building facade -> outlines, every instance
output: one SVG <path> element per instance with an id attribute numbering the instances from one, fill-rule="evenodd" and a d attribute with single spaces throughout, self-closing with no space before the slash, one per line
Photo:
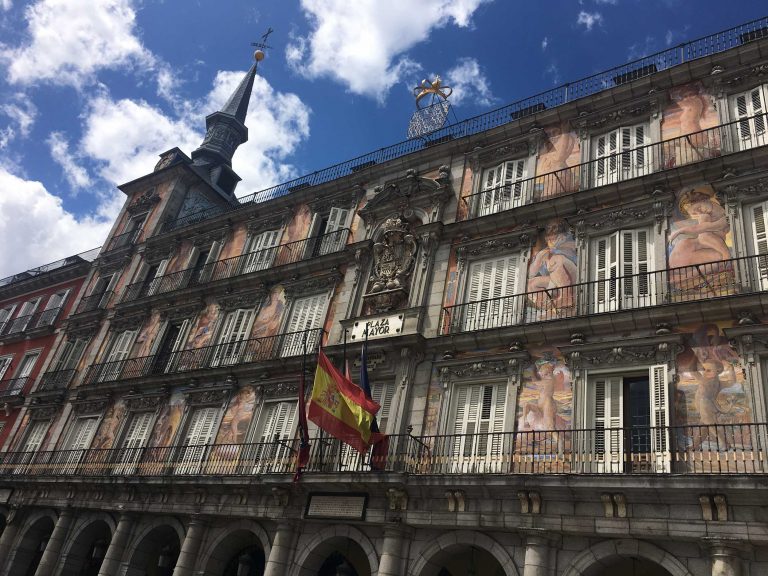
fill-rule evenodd
<path id="1" fill-rule="evenodd" d="M 79 301 L 57 336 L 49 371 L 74 355 L 66 388 L 46 397 L 44 375 L 23 403 L 0 464 L 0 493 L 5 527 L 0 538 L 0 573 L 12 575 L 234 575 L 593 576 L 754 576 L 768 572 L 768 497 L 762 491 L 766 476 L 768 335 L 764 306 L 768 284 L 768 115 L 768 21 L 760 20 L 621 67 L 434 133 L 237 200 L 232 155 L 248 135 L 245 123 L 255 64 L 223 109 L 208 116 L 206 140 L 189 157 L 176 148 L 164 153 L 152 173 L 121 186 L 127 200 L 104 247 L 90 268 Z M 372 395 L 382 406 L 377 421 L 388 439 L 376 454 L 360 455 L 313 429 L 309 464 L 296 481 L 298 382 L 311 376 L 318 346 L 357 378 L 359 346 L 367 338 Z"/>

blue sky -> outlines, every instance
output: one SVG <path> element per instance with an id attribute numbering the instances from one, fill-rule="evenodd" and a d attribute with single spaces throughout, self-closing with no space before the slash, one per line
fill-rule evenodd
<path id="1" fill-rule="evenodd" d="M 244 178 L 236 192 L 240 196 L 404 139 L 414 104 L 411 90 L 424 78 L 440 74 L 453 89 L 453 112 L 461 120 L 548 88 L 765 15 L 760 2 L 741 0 L 552 0 L 533 2 L 510 0 L 295 0 L 238 1 L 228 0 L 0 0 L 0 247 L 0 277 L 101 244 L 124 198 L 115 186 L 151 171 L 159 153 L 176 145 L 189 154 L 202 140 L 205 115 L 220 107 L 251 63 L 251 43 L 272 26 L 269 55 L 261 66 L 249 112 L 250 141 L 235 154 L 234 168 Z"/>

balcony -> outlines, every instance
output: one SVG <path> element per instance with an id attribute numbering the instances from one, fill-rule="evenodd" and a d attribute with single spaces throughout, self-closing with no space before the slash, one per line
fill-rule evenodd
<path id="1" fill-rule="evenodd" d="M 766 146 L 768 142 L 768 134 L 764 128 L 768 122 L 768 115 L 758 115 L 686 135 L 614 154 L 556 171 L 524 179 L 497 187 L 481 191 L 463 198 L 468 208 L 468 219 L 476 218 L 505 211 L 557 197 L 641 177 L 745 150 Z"/>
<path id="2" fill-rule="evenodd" d="M 80 300 L 76 309 L 72 314 L 72 316 L 89 313 L 99 310 L 105 309 L 111 300 L 114 293 L 111 291 L 106 291 L 97 293 L 84 297 Z"/>
<path id="3" fill-rule="evenodd" d="M 47 392 L 59 392 L 66 389 L 72 381 L 77 372 L 74 368 L 67 370 L 63 370 L 47 372 L 42 375 L 38 386 L 35 391 L 35 393 Z"/>
<path id="4" fill-rule="evenodd" d="M 497 298 L 465 303 L 443 308 L 439 332 L 443 335 L 518 325 L 523 325 L 599 314 L 641 309 L 656 306 L 706 300 L 713 298 L 759 293 L 768 290 L 768 254 L 741 258 L 625 276 L 614 277 L 561 287 Z"/>
<path id="5" fill-rule="evenodd" d="M 101 256 L 123 249 L 133 246 L 138 238 L 142 230 L 142 226 L 140 226 L 131 230 L 112 237 L 105 246 L 100 255 Z"/>
<path id="6" fill-rule="evenodd" d="M 306 351 L 311 352 L 316 349 L 323 331 L 322 327 L 298 332 L 286 333 L 259 338 L 232 341 L 204 347 L 104 363 L 94 364 L 89 367 L 84 379 L 83 385 L 92 385 L 155 376 L 194 372 L 201 370 L 220 368 L 231 368 L 236 366 L 301 355 L 306 341 Z"/>
<path id="7" fill-rule="evenodd" d="M 327 234 L 259 250 L 238 256 L 210 263 L 198 268 L 190 268 L 157 277 L 151 280 L 133 283 L 127 286 L 120 303 L 132 302 L 143 298 L 216 282 L 272 268 L 276 268 L 304 260 L 338 252 L 345 248 L 350 233 L 349 229 L 344 228 Z"/>
<path id="8" fill-rule="evenodd" d="M 31 335 L 46 332 L 53 327 L 61 312 L 62 307 L 39 311 L 31 315 L 19 316 L 6 322 L 0 329 L 0 340 L 7 341 L 17 338 L 27 337 Z"/>
<path id="9" fill-rule="evenodd" d="M 579 475 L 584 474 L 627 475 L 767 474 L 768 466 L 765 449 L 768 430 L 765 423 L 740 424 L 527 431 L 484 434 L 427 436 L 389 435 L 373 452 L 362 456 L 333 438 L 316 438 L 310 441 L 310 457 L 305 474 L 374 473 L 388 472 L 420 476 L 503 475 Z M 232 476 L 249 477 L 255 474 L 283 474 L 287 480 L 295 472 L 299 441 L 276 439 L 272 442 L 236 444 L 183 445 L 157 447 L 11 452 L 0 455 L 0 477 L 10 478 L 71 476 L 76 477 L 213 477 Z"/>
<path id="10" fill-rule="evenodd" d="M 0 403 L 9 403 L 13 401 L 17 401 L 20 403 L 23 399 L 22 393 L 25 387 L 30 380 L 29 376 L 0 381 Z"/>

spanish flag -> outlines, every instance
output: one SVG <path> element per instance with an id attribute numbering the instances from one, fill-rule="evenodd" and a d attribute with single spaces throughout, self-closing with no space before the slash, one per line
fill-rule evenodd
<path id="1" fill-rule="evenodd" d="M 318 363 L 312 392 L 307 411 L 308 418 L 332 436 L 348 444 L 363 454 L 370 445 L 372 436 L 371 425 L 380 406 L 366 396 L 362 389 L 341 374 L 333 365 L 321 349 L 318 353 Z"/>

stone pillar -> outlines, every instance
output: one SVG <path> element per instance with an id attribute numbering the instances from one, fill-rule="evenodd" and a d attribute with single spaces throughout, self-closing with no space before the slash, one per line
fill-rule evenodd
<path id="1" fill-rule="evenodd" d="M 46 545 L 43 555 L 34 576 L 52 576 L 60 561 L 61 552 L 66 540 L 74 515 L 72 509 L 65 509 L 60 513 L 52 533 Z"/>
<path id="2" fill-rule="evenodd" d="M 712 576 L 742 576 L 742 569 L 741 571 L 742 564 L 738 543 L 712 539 L 709 543 L 709 550 L 712 563 Z"/>
<path id="3" fill-rule="evenodd" d="M 173 572 L 173 576 L 192 576 L 197 555 L 201 547 L 202 540 L 206 529 L 206 522 L 198 517 L 193 517 L 188 526 L 183 544 Z"/>
<path id="4" fill-rule="evenodd" d="M 99 571 L 99 576 L 112 576 L 117 574 L 123 557 L 128 540 L 132 530 L 134 521 L 132 516 L 124 512 L 120 517 L 114 534 L 113 534 Z"/>
<path id="5" fill-rule="evenodd" d="M 546 536 L 536 533 L 526 532 L 525 536 L 526 550 L 525 555 L 523 576 L 548 576 L 549 572 L 549 563 L 550 549 L 549 540 Z"/>
<path id="6" fill-rule="evenodd" d="M 283 576 L 290 572 L 290 566 L 292 562 L 291 555 L 293 551 L 296 534 L 295 522 L 285 521 L 279 524 L 275 536 L 265 568 L 264 576 Z"/>
<path id="7" fill-rule="evenodd" d="M 401 568 L 403 563 L 403 546 L 405 538 L 405 531 L 401 526 L 394 525 L 390 526 L 386 526 L 384 530 L 384 538 L 379 565 L 378 576 L 399 576 L 403 573 Z"/>
<path id="8" fill-rule="evenodd" d="M 12 511 L 7 520 L 6 525 L 0 538 L 0 574 L 4 573 L 10 552 L 11 552 L 14 542 L 18 534 L 19 529 L 22 524 L 22 519 L 17 511 Z"/>

